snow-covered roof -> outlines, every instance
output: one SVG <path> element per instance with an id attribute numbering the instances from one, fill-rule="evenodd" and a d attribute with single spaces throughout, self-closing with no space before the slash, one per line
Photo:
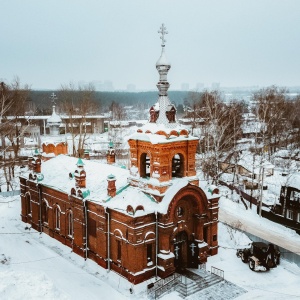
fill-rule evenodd
<path id="1" fill-rule="evenodd" d="M 149 194 L 143 192 L 140 188 L 129 186 L 121 192 L 104 204 L 106 206 L 114 209 L 119 210 L 125 213 L 127 212 L 127 207 L 130 206 L 133 208 L 135 217 L 144 215 L 152 213 L 156 211 L 165 214 L 167 213 L 168 207 L 171 201 L 175 195 L 180 189 L 189 183 L 186 181 L 179 183 L 178 179 L 172 186 L 167 192 L 165 196 L 161 202 L 156 202 L 154 198 Z M 142 207 L 142 209 L 137 209 L 138 207 Z"/>
<path id="2" fill-rule="evenodd" d="M 125 169 L 112 165 L 104 164 L 97 161 L 84 160 L 84 169 L 86 173 L 86 186 L 90 194 L 84 199 L 100 203 L 104 206 L 120 211 L 126 214 L 136 216 L 145 215 L 156 211 L 161 213 L 166 214 L 170 203 L 178 191 L 189 184 L 189 178 L 175 178 L 169 183 L 170 187 L 166 192 L 161 202 L 156 202 L 155 198 L 151 195 L 152 190 L 147 190 L 132 186 L 128 184 L 129 171 Z M 39 183 L 70 194 L 71 189 L 75 187 L 75 180 L 70 178 L 69 174 L 74 172 L 77 168 L 78 159 L 76 158 L 63 155 L 58 156 L 42 163 L 42 172 L 44 179 Z M 117 193 L 115 197 L 110 197 L 107 193 L 107 178 L 112 175 L 116 178 L 116 187 Z M 132 211 L 128 211 L 128 206 L 131 206 Z"/>
<path id="3" fill-rule="evenodd" d="M 286 149 L 280 149 L 282 150 L 277 150 L 279 151 L 275 152 L 274 156 L 277 157 L 282 157 L 289 158 L 291 155 L 291 151 Z"/>
<path id="4" fill-rule="evenodd" d="M 188 130 L 177 123 L 174 123 L 175 127 L 171 128 L 163 124 L 151 123 L 149 122 L 137 130 L 137 132 L 127 137 L 127 140 L 133 139 L 136 140 L 148 141 L 154 144 L 167 143 L 185 140 L 198 140 L 198 138 L 190 135 Z"/>
<path id="5" fill-rule="evenodd" d="M 264 126 L 261 122 L 251 121 L 252 122 L 247 122 L 247 123 L 242 125 L 241 127 L 244 134 L 249 133 L 259 133 L 264 127 Z"/>
<path id="6" fill-rule="evenodd" d="M 171 65 L 168 61 L 165 54 L 165 49 L 163 46 L 162 49 L 161 55 L 157 62 L 156 61 L 156 66 L 171 66 Z"/>
<path id="7" fill-rule="evenodd" d="M 149 123 L 150 126 L 147 126 L 143 127 L 144 131 L 135 133 L 128 137 L 128 140 L 131 139 L 137 140 L 148 141 L 152 143 L 153 144 L 158 144 L 174 142 L 185 140 L 198 140 L 198 138 L 196 137 L 191 136 L 187 135 L 173 135 L 171 134 L 173 130 L 165 130 L 161 129 L 162 132 L 166 132 L 169 136 L 166 136 L 162 134 L 157 134 L 155 133 L 161 131 L 156 129 L 152 126 L 150 125 L 156 125 L 154 124 Z M 147 134 L 146 132 L 147 130 L 151 131 Z M 177 134 L 178 133 L 182 132 L 176 130 Z M 157 130 L 152 132 L 153 128 L 155 130 Z"/>
<path id="8" fill-rule="evenodd" d="M 47 136 L 42 142 L 42 144 L 44 144 L 46 146 L 50 144 L 55 145 L 53 146 L 58 146 L 56 145 L 63 143 L 61 142 L 66 142 L 65 139 L 65 137 L 63 136 L 51 137 Z"/>
<path id="9" fill-rule="evenodd" d="M 165 106 L 165 111 L 167 111 L 167 112 L 172 110 L 173 107 L 175 110 L 174 104 L 173 106 L 170 102 L 169 105 L 167 102 Z M 160 106 L 159 102 L 156 102 L 152 107 L 155 111 L 159 111 L 160 110 Z"/>
<path id="10" fill-rule="evenodd" d="M 300 173 L 298 172 L 296 173 L 295 173 L 289 176 L 289 179 L 288 177 L 286 185 L 290 187 L 292 187 L 296 189 L 300 190 Z"/>
<path id="11" fill-rule="evenodd" d="M 56 123 L 61 123 L 62 121 L 62 119 L 56 114 L 55 110 L 55 106 L 53 106 L 53 111 L 51 116 L 47 119 L 47 123 L 49 124 Z"/>
<path id="12" fill-rule="evenodd" d="M 22 116 L 18 117 L 21 119 L 25 119 L 29 121 L 30 120 L 47 120 L 49 117 L 49 115 L 38 115 L 34 116 Z M 85 119 L 105 119 L 109 117 L 109 116 L 104 114 L 102 115 L 87 115 L 86 114 Z M 60 117 L 63 119 L 69 119 L 69 116 L 65 114 L 60 114 Z M 75 119 L 81 119 L 82 117 L 82 115 L 73 115 L 72 118 Z M 11 119 L 16 118 L 13 116 L 8 116 L 7 119 Z"/>
<path id="13" fill-rule="evenodd" d="M 89 199 L 97 201 L 101 201 L 108 198 L 107 191 L 107 181 L 106 179 L 108 175 L 112 174 L 116 176 L 116 188 L 119 189 L 127 184 L 127 178 L 129 174 L 128 170 L 95 161 L 84 160 L 84 167 L 86 174 L 86 186 L 90 191 Z M 78 159 L 64 155 L 58 155 L 58 156 L 42 163 L 41 171 L 44 176 L 44 179 L 41 184 L 52 187 L 70 194 L 71 188 L 75 187 L 75 181 L 69 179 L 69 173 L 73 173 L 77 168 Z"/>
<path id="14" fill-rule="evenodd" d="M 257 116 L 255 114 L 251 113 L 245 113 L 242 115 L 245 120 L 252 119 L 253 119 Z"/>
<path id="15" fill-rule="evenodd" d="M 262 159 L 258 156 L 253 155 L 253 154 L 249 152 L 247 153 L 243 153 L 241 158 L 238 160 L 237 165 L 239 165 L 243 167 L 249 171 L 255 173 L 253 174 L 257 174 L 260 173 L 260 169 L 262 166 L 265 170 L 268 169 L 274 169 L 274 165 L 265 159 Z"/>

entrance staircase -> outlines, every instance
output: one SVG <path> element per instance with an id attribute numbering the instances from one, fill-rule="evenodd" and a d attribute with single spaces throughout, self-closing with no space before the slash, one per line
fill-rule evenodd
<path id="1" fill-rule="evenodd" d="M 177 285 L 176 290 L 182 298 L 189 296 L 209 287 L 219 283 L 225 280 L 221 277 L 203 270 L 198 270 L 197 273 L 191 271 L 186 269 L 186 270 L 182 271 L 182 278 L 181 282 Z"/>
<path id="2" fill-rule="evenodd" d="M 148 299 L 160 299 L 163 295 L 176 291 L 180 297 L 191 299 L 214 299 L 225 300 L 233 299 L 247 292 L 244 289 L 224 279 L 224 271 L 216 268 L 212 267 L 210 272 L 206 271 L 206 269 L 183 269 L 164 279 L 161 279 L 148 285 L 147 292 Z"/>

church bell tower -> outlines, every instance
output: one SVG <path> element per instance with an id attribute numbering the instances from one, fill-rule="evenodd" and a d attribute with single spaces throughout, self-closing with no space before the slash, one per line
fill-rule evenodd
<path id="1" fill-rule="evenodd" d="M 188 131 L 180 126 L 176 119 L 176 108 L 171 102 L 168 96 L 168 90 L 170 85 L 167 78 L 171 65 L 166 58 L 165 49 L 166 40 L 164 35 L 168 34 L 163 23 L 159 30 L 161 42 L 161 54 L 156 64 L 156 68 L 159 74 L 159 80 L 157 84 L 158 92 L 158 98 L 157 103 L 150 108 L 150 119 L 148 124 L 137 130 L 136 134 L 132 135 L 128 142 L 130 147 L 130 176 L 129 181 L 132 185 L 140 187 L 155 197 L 159 202 L 162 196 L 173 183 L 173 179 L 186 177 L 192 184 L 198 185 L 200 180 L 196 177 L 195 160 L 196 149 L 198 144 L 198 138 L 191 136 Z"/>

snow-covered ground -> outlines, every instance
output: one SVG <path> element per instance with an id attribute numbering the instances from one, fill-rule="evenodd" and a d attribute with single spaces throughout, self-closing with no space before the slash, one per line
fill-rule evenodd
<path id="1" fill-rule="evenodd" d="M 20 200 L 18 196 L 4 198 L 0 197 L 0 300 L 23 299 L 105 299 L 147 299 L 146 286 L 150 281 L 134 286 L 114 272 L 108 272 L 92 261 L 84 259 L 75 254 L 68 248 L 45 234 L 40 234 L 33 230 L 26 229 L 26 224 L 20 221 Z M 208 271 L 213 266 L 224 270 L 226 279 L 248 291 L 236 299 L 293 299 L 300 298 L 299 284 L 300 280 L 300 268 L 295 265 L 283 260 L 278 267 L 267 272 L 252 272 L 247 265 L 235 256 L 235 249 L 247 245 L 249 240 L 246 236 L 220 223 L 219 230 L 219 255 L 209 258 L 207 266 Z M 235 210 L 241 215 L 241 211 L 234 205 L 239 205 L 222 196 L 221 203 L 221 211 L 226 209 Z M 175 291 L 165 296 L 161 299 L 168 300 L 181 299 Z M 204 299 L 192 294 L 188 299 Z M 218 299 L 229 299 L 220 292 Z M 131 295 L 129 288 L 134 288 Z"/>

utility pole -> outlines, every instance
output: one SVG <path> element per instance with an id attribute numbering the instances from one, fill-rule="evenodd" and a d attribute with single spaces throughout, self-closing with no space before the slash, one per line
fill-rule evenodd
<path id="1" fill-rule="evenodd" d="M 262 178 L 261 179 L 261 193 L 260 197 L 259 210 L 259 216 L 261 217 L 262 204 L 263 196 L 263 187 L 264 171 L 264 167 L 261 167 L 261 172 L 262 170 L 261 174 Z"/>

